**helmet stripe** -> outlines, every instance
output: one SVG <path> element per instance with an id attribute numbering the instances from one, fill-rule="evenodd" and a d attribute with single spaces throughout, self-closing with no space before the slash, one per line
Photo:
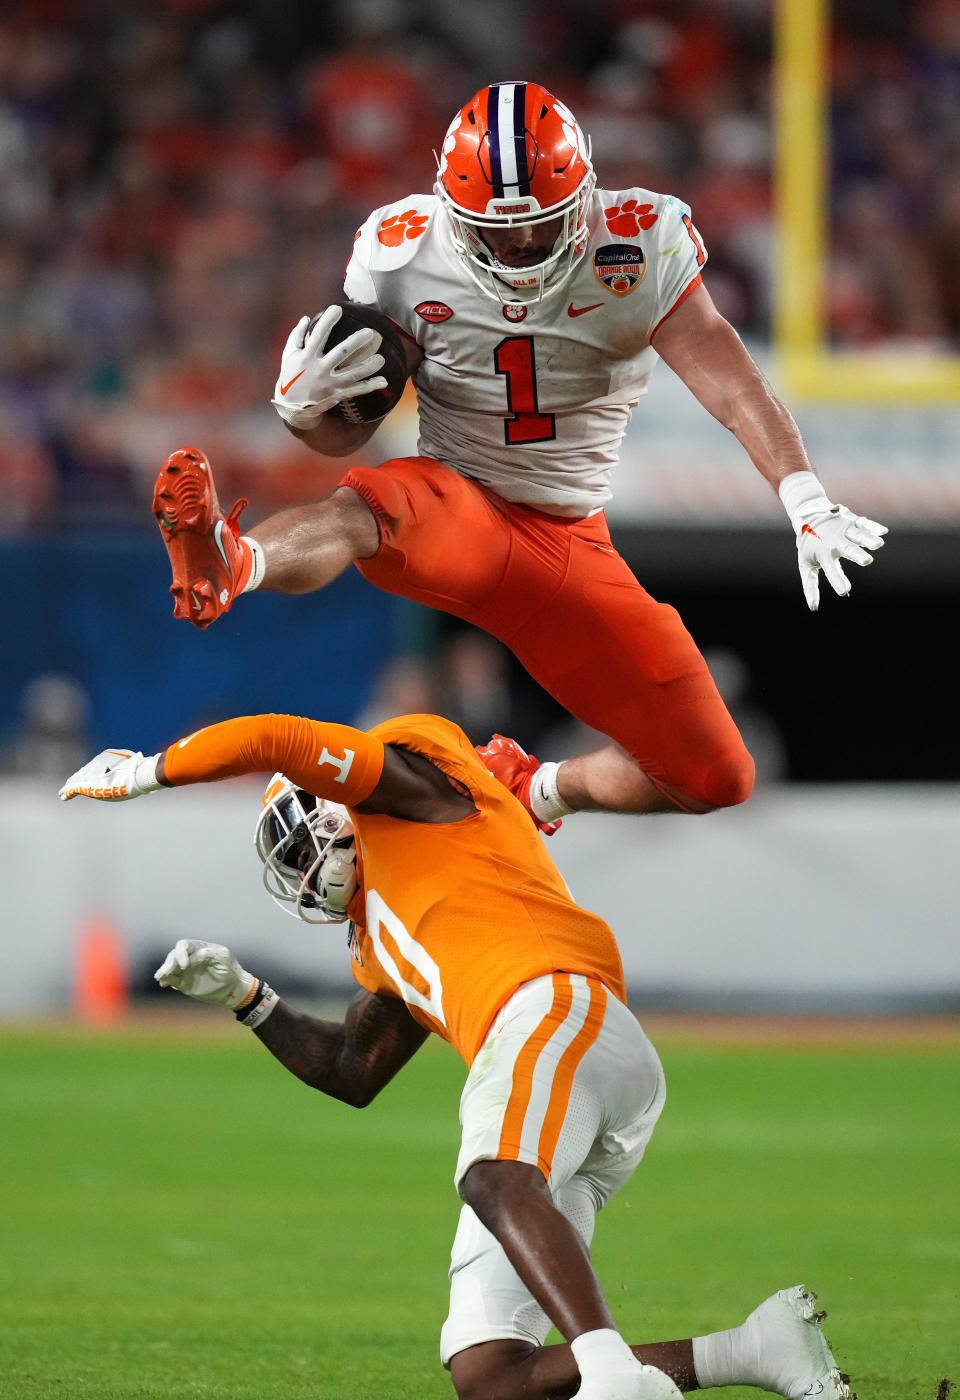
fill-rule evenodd
<path id="1" fill-rule="evenodd" d="M 488 90 L 488 121 L 489 149 L 494 198 L 503 198 L 504 190 L 501 163 L 501 153 L 499 113 L 500 90 L 499 86 L 491 86 Z"/>
<path id="2" fill-rule="evenodd" d="M 516 198 L 523 194 L 529 194 L 527 175 L 525 145 L 525 111 L 526 83 L 504 83 L 491 88 L 490 115 L 490 137 L 491 153 L 496 152 L 495 163 L 492 159 L 495 179 L 499 176 L 499 188 L 495 188 L 495 197 Z"/>
<path id="3" fill-rule="evenodd" d="M 529 172 L 527 162 L 525 114 L 527 83 L 518 83 L 516 87 L 516 92 L 513 109 L 514 162 L 517 172 L 518 193 L 522 196 L 530 196 Z"/>

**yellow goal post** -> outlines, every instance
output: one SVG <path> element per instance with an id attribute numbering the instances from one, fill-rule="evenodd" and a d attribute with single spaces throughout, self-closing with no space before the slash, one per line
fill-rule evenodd
<path id="1" fill-rule="evenodd" d="M 829 244 L 829 114 L 830 0 L 775 0 L 774 67 L 776 121 L 775 194 L 778 247 L 774 300 L 774 341 L 780 378 L 793 395 L 810 398 L 868 402 L 960 403 L 960 356 L 932 352 L 834 351 L 826 337 L 823 278 Z"/>

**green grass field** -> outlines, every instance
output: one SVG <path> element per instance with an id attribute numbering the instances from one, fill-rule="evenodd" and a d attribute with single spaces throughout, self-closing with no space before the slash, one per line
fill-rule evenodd
<path id="1" fill-rule="evenodd" d="M 445 1313 L 447 1256 L 458 1209 L 452 1186 L 462 1065 L 447 1048 L 432 1043 L 370 1109 L 360 1112 L 326 1101 L 287 1075 L 251 1036 L 230 1025 L 210 1035 L 186 1021 L 104 1035 L 53 1029 L 0 1031 L 0 1177 L 3 1211 L 0 1281 L 0 1397 L 91 1398 L 229 1397 L 234 1400 L 438 1398 L 454 1393 L 437 1359 L 437 1334 Z M 681 1336 L 733 1324 L 774 1288 L 802 1281 L 817 1289 L 831 1315 L 826 1330 L 864 1400 L 936 1400 L 939 1380 L 960 1373 L 960 1148 L 957 1044 L 881 1050 L 702 1044 L 665 1032 L 657 1038 L 668 1074 L 668 1106 L 641 1172 L 599 1220 L 594 1257 L 622 1329 L 631 1340 Z M 745 1400 L 759 1391 L 732 1389 L 716 1393 Z"/>

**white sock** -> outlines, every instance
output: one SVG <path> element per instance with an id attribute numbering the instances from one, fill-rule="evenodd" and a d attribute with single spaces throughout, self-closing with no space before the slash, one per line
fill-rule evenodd
<path id="1" fill-rule="evenodd" d="M 247 536 L 241 536 L 242 542 L 246 544 L 250 550 L 252 558 L 251 572 L 243 590 L 243 593 L 256 590 L 262 584 L 266 569 L 264 551 L 257 541 Z"/>
<path id="2" fill-rule="evenodd" d="M 613 1329 L 599 1329 L 579 1335 L 570 1345 L 583 1381 L 607 1378 L 612 1373 L 619 1374 L 639 1368 L 640 1364 L 622 1336 Z"/>
<path id="3" fill-rule="evenodd" d="M 745 1382 L 743 1362 L 738 1353 L 742 1342 L 742 1326 L 692 1339 L 694 1367 L 700 1388 L 726 1386 Z"/>
<path id="4" fill-rule="evenodd" d="M 541 765 L 531 778 L 530 795 L 530 805 L 535 816 L 542 822 L 552 822 L 570 814 L 575 810 L 568 805 L 559 794 L 557 777 L 560 764 L 548 762 Z"/>

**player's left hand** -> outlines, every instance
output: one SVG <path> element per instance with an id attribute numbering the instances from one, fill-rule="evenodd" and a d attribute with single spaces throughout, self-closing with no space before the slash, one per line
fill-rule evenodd
<path id="1" fill-rule="evenodd" d="M 258 979 L 244 969 L 228 947 L 223 945 L 192 939 L 180 939 L 153 976 L 160 986 L 173 988 L 196 1000 L 233 1009 L 248 999 Z"/>
<path id="2" fill-rule="evenodd" d="M 865 568 L 873 563 L 873 551 L 883 547 L 887 527 L 865 517 L 855 515 L 842 505 L 832 505 L 829 511 L 816 514 L 802 525 L 797 535 L 798 564 L 805 597 L 809 610 L 816 611 L 819 606 L 819 574 L 821 570 L 835 593 L 842 598 L 849 595 L 851 586 L 840 561 L 845 560 Z"/>
<path id="3" fill-rule="evenodd" d="M 819 606 L 819 575 L 821 570 L 836 594 L 842 597 L 849 596 L 851 586 L 842 567 L 841 559 L 864 567 L 874 562 L 872 552 L 882 547 L 888 528 L 866 517 L 856 515 L 844 506 L 835 504 L 829 500 L 822 485 L 813 471 L 804 469 L 787 474 L 779 484 L 778 493 L 795 531 L 801 580 L 808 608 L 815 612 Z"/>
<path id="4" fill-rule="evenodd" d="M 160 754 L 145 758 L 141 752 L 111 747 L 101 752 L 68 778 L 59 791 L 60 801 L 67 801 L 79 795 L 103 801 L 127 800 L 158 789 L 162 786 L 155 777 Z"/>

